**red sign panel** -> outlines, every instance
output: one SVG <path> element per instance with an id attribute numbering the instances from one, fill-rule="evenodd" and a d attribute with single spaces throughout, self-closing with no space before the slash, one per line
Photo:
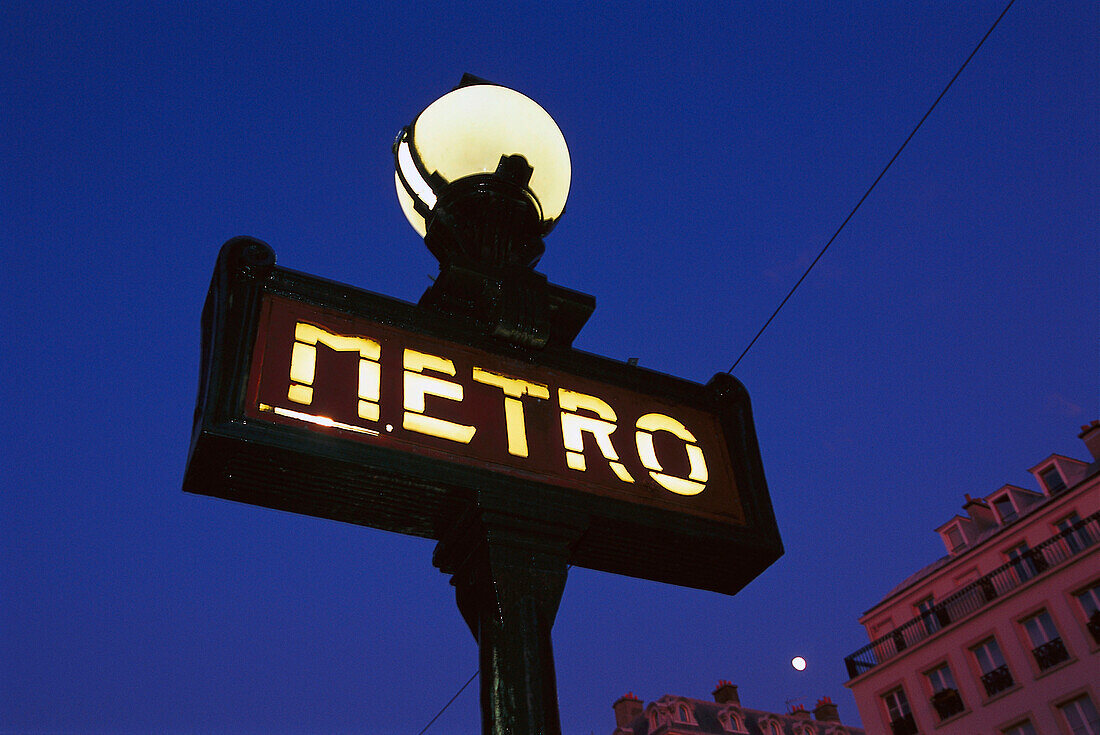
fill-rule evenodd
<path id="1" fill-rule="evenodd" d="M 671 403 L 661 398 L 494 353 L 267 293 L 263 301 L 247 390 L 245 412 L 249 419 L 300 427 L 362 443 L 491 470 L 521 478 L 735 524 L 746 524 L 745 513 L 732 472 L 727 440 L 717 417 L 697 408 Z"/>

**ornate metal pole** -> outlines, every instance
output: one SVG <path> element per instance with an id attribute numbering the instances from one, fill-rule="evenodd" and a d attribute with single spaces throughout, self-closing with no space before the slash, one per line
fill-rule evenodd
<path id="1" fill-rule="evenodd" d="M 551 631 L 566 582 L 568 552 L 582 532 L 577 519 L 561 519 L 549 526 L 543 518 L 538 521 L 480 507 L 463 517 L 437 545 L 432 562 L 442 571 L 451 575 L 460 611 L 479 645 L 480 695 L 483 735 L 555 735 L 561 732 L 551 638 Z"/>
<path id="2" fill-rule="evenodd" d="M 452 169 L 444 155 L 433 159 L 431 135 L 445 133 L 444 127 L 468 125 L 469 106 L 461 97 L 479 95 L 478 109 L 496 96 L 529 116 L 535 109 L 549 124 L 554 140 L 562 134 L 542 109 L 518 93 L 466 76 L 441 113 L 434 105 L 400 133 L 394 147 L 398 191 L 408 216 L 441 266 L 439 276 L 420 299 L 420 306 L 456 318 L 521 349 L 540 350 L 550 343 L 568 347 L 595 307 L 592 297 L 553 285 L 533 269 L 544 251 L 543 236 L 552 228 L 564 205 L 569 163 L 563 139 L 555 150 L 556 159 L 537 154 L 541 141 L 528 141 L 532 149 L 513 150 L 493 135 L 486 138 L 480 164 L 448 180 L 439 172 Z M 459 608 L 479 647 L 482 730 L 484 735 L 549 735 L 561 732 L 550 632 L 566 582 L 569 556 L 585 525 L 578 517 L 553 518 L 553 511 L 532 519 L 507 501 L 512 493 L 486 489 L 475 504 L 438 542 L 432 563 L 451 576 Z M 547 212 L 532 185 L 533 165 L 566 172 L 546 201 L 561 200 L 555 212 Z M 458 154 L 454 146 L 437 149 L 443 154 Z M 504 117 L 501 136 L 514 122 Z"/>

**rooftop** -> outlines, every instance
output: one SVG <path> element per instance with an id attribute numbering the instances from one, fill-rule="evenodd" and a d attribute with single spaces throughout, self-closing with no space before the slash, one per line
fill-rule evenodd
<path id="1" fill-rule="evenodd" d="M 798 704 L 786 713 L 775 713 L 741 706 L 736 687 L 727 681 L 721 681 L 715 690 L 713 701 L 667 694 L 645 706 L 634 694 L 626 694 L 614 704 L 617 726 L 614 735 L 698 735 L 711 734 L 770 735 L 865 735 L 862 728 L 841 724 L 836 706 L 829 697 L 821 697 L 811 712 Z"/>
<path id="2" fill-rule="evenodd" d="M 1100 475 L 1100 421 L 1083 426 L 1080 434 L 1095 459 L 1091 464 L 1060 455 L 1052 455 L 1029 470 L 1040 480 L 1044 493 L 1038 493 L 1007 484 L 985 498 L 966 497 L 964 507 L 969 516 L 955 516 L 937 529 L 951 551 L 903 580 L 865 613 L 864 617 L 891 602 L 934 573 L 956 561 L 967 557 L 992 539 L 1018 526 L 1021 522 L 1068 497 L 1087 484 L 1091 486 Z M 1100 544 L 1100 512 L 1095 512 L 1030 549 L 1023 555 L 974 580 L 846 658 L 849 677 L 855 678 L 912 646 L 967 617 L 1011 591 L 1045 575 L 1048 571 Z M 999 502 L 1004 505 L 995 514 L 993 507 Z"/>
<path id="3" fill-rule="evenodd" d="M 1100 421 L 1094 421 L 1081 427 L 1080 436 L 1094 455 L 1092 464 L 1054 453 L 1027 471 L 1038 476 L 1056 461 L 1060 464 L 1073 464 L 1077 470 L 1067 479 L 1066 486 L 1061 491 L 1039 493 L 1012 485 L 1006 485 L 983 498 L 972 498 L 968 493 L 963 508 L 968 509 L 977 506 L 987 511 L 994 498 L 999 498 L 1007 492 L 1029 498 L 1028 503 L 1014 517 L 1003 521 L 988 513 L 995 523 L 989 524 L 972 517 L 957 514 L 935 530 L 942 534 L 956 521 L 971 522 L 975 535 L 956 551 L 939 558 L 908 576 L 895 586 L 870 608 L 864 611 L 864 616 L 893 599 L 952 561 L 982 545 L 987 541 L 1019 523 L 1024 518 L 1042 510 L 1063 496 L 1065 491 L 1089 480 L 1100 473 L 1100 457 L 1094 457 L 1097 452 L 1096 439 L 1092 434 L 1100 434 Z"/>

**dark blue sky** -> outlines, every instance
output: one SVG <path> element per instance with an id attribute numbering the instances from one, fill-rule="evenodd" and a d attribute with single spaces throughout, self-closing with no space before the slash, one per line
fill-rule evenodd
<path id="1" fill-rule="evenodd" d="M 476 668 L 476 650 L 444 577 L 430 565 L 432 542 L 185 494 L 180 490 L 197 384 L 200 310 L 219 245 L 238 233 L 269 241 L 282 265 L 415 302 L 437 268 L 395 202 L 390 145 L 397 130 L 468 71 L 524 91 L 555 116 L 571 148 L 574 181 L 567 210 L 539 267 L 554 282 L 597 296 L 598 307 L 576 346 L 699 382 L 729 367 L 1002 9 L 1002 1 L 915 3 L 588 3 L 366 4 L 5 3 L 0 11 L 0 94 L 6 401 L 0 493 L 0 730 L 7 732 L 416 733 Z M 1098 416 L 1100 98 L 1096 3 L 1020 0 L 736 374 L 749 390 L 786 555 L 735 598 L 573 569 L 554 631 L 562 723 L 568 735 L 611 732 L 613 700 L 629 690 L 650 701 L 667 692 L 706 697 L 719 678 L 738 682 L 746 706 L 777 710 L 828 694 L 856 721 L 841 659 L 867 641 L 855 618 L 903 577 L 943 553 L 933 528 L 958 510 L 964 492 L 984 496 L 1007 482 L 1035 487 L 1025 470 L 1053 451 L 1082 457 L 1076 427 Z M 429 732 L 476 732 L 477 697 L 472 686 Z M 810 661 L 803 674 L 788 665 L 796 653 Z"/>

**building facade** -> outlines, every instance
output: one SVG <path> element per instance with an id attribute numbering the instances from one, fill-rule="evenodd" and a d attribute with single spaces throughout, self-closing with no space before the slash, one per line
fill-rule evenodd
<path id="1" fill-rule="evenodd" d="M 1092 421 L 1079 433 L 1092 457 L 1090 463 L 1055 454 L 1029 469 L 1041 489 L 1037 492 L 1008 484 L 983 498 L 966 497 L 963 515 L 956 515 L 936 529 L 945 544 L 947 555 L 907 578 L 860 618 L 872 642 L 846 658 L 851 687 L 867 733 L 881 735 L 1100 735 L 1100 473 L 1100 421 Z"/>
<path id="2" fill-rule="evenodd" d="M 713 701 L 703 700 L 673 695 L 666 695 L 646 705 L 632 694 L 625 695 L 614 703 L 616 726 L 613 735 L 865 735 L 862 728 L 841 724 L 836 705 L 827 697 L 821 698 L 812 712 L 799 705 L 787 713 L 782 714 L 747 708 L 741 705 L 736 685 L 722 680 L 713 692 Z"/>

